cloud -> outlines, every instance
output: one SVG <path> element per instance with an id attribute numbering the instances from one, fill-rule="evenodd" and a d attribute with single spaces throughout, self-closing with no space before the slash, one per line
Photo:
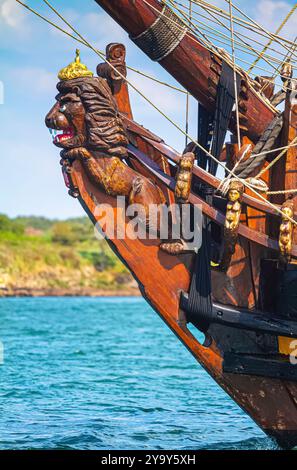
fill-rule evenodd
<path id="1" fill-rule="evenodd" d="M 292 7 L 292 4 L 281 0 L 280 1 L 270 0 L 262 0 L 257 3 L 255 16 L 257 21 L 267 29 L 272 32 L 275 32 Z M 296 36 L 296 27 L 297 13 L 295 12 L 290 18 L 280 33 L 281 36 L 287 37 L 291 39 Z"/>
<path id="2" fill-rule="evenodd" d="M 127 35 L 124 31 L 112 18 L 108 16 L 104 13 L 96 13 L 92 12 L 84 15 L 79 22 L 83 30 L 87 32 L 88 36 L 95 36 L 97 43 L 97 47 L 102 47 L 102 44 L 114 42 L 123 42 L 127 41 Z"/>
<path id="3" fill-rule="evenodd" d="M 148 79 L 140 75 L 130 71 L 129 74 L 129 81 L 156 105 L 166 113 L 174 115 L 179 112 L 185 101 L 185 95 L 171 89 Z M 144 112 L 146 107 L 153 110 L 154 113 L 157 113 L 153 109 L 150 104 L 145 101 L 135 90 L 131 89 L 131 95 L 135 103 L 136 107 L 139 107 L 139 111 Z M 149 70 L 141 70 L 148 75 L 154 76 L 153 72 Z"/>
<path id="4" fill-rule="evenodd" d="M 14 0 L 2 0 L 3 3 L 0 6 L 0 19 L 8 26 L 12 28 L 20 28 L 24 26 L 25 20 L 26 15 L 21 6 Z"/>
<path id="5" fill-rule="evenodd" d="M 23 86 L 30 88 L 31 91 L 34 83 L 34 92 L 44 94 L 50 92 L 51 94 L 53 90 L 55 90 L 56 83 L 57 81 L 56 74 L 48 71 L 42 68 L 36 67 L 26 67 L 22 68 L 14 68 L 11 72 L 12 78 L 19 81 L 21 76 L 21 82 Z"/>
<path id="6" fill-rule="evenodd" d="M 76 30 L 94 47 L 103 52 L 105 52 L 106 45 L 113 42 L 120 42 L 127 45 L 129 42 L 127 34 L 119 27 L 115 21 L 104 13 L 96 13 L 92 12 L 75 16 L 75 14 L 70 10 L 63 10 L 63 15 Z M 50 26 L 50 31 L 53 36 L 58 36 L 62 38 L 62 46 L 67 48 L 75 46 L 75 42 L 64 41 L 68 38 L 64 34 L 64 33 Z M 72 35 L 75 35 L 72 29 L 65 24 L 59 22 L 59 25 L 66 31 Z M 78 42 L 77 47 L 82 47 Z"/>

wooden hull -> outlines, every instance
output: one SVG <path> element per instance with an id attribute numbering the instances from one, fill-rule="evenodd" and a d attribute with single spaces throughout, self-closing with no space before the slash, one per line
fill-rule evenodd
<path id="1" fill-rule="evenodd" d="M 255 376 L 231 374 L 223 372 L 223 352 L 219 343 L 215 338 L 216 332 L 212 332 L 213 340 L 209 346 L 203 346 L 188 329 L 184 314 L 180 309 L 180 291 L 188 292 L 190 280 L 191 255 L 184 255 L 173 257 L 161 252 L 158 247 L 159 240 L 144 240 L 124 238 L 108 240 L 109 245 L 129 269 L 138 283 L 144 297 L 196 359 L 214 379 L 262 429 L 267 435 L 274 437 L 282 447 L 291 447 L 297 444 L 297 384 L 293 382 L 284 382 L 280 380 Z M 105 231 L 108 221 L 103 222 L 96 215 L 96 206 L 104 204 L 112 205 L 115 216 L 114 220 L 123 220 L 124 226 L 128 223 L 118 211 L 115 198 L 107 195 L 89 181 L 80 162 L 75 161 L 72 168 L 71 178 L 78 191 L 81 204 L 94 223 L 98 223 Z"/>
<path id="2" fill-rule="evenodd" d="M 279 353 L 277 334 L 243 328 L 240 324 L 235 327 L 217 322 L 210 323 L 204 344 L 200 343 L 187 326 L 189 318 L 185 307 L 181 308 L 181 294 L 189 292 L 194 263 L 194 254 L 171 256 L 159 249 L 160 240 L 143 240 L 138 238 L 109 236 L 107 241 L 117 255 L 129 269 L 138 283 L 143 296 L 198 361 L 214 379 L 263 430 L 283 447 L 291 447 L 297 443 L 297 374 L 292 381 L 289 372 L 283 380 L 281 373 L 267 374 L 264 367 L 276 362 L 279 369 L 289 365 L 289 359 Z M 248 309 L 248 317 L 259 301 L 260 260 L 275 256 L 278 250 L 278 240 L 268 235 L 267 221 L 276 216 L 275 209 L 269 208 L 250 194 L 245 194 L 242 199 L 246 209 L 238 223 L 238 238 L 226 272 L 212 271 L 212 299 L 222 305 L 234 306 Z M 168 148 L 163 141 L 133 122 L 129 101 L 127 85 L 123 83 L 120 90 L 116 92 L 115 80 L 109 77 L 129 142 L 126 162 L 133 170 L 155 181 L 168 203 L 174 202 L 175 177 L 177 157 L 173 149 Z M 216 89 L 219 82 L 221 67 L 220 60 L 187 34 L 175 49 L 159 62 L 209 110 L 215 109 Z M 88 153 L 83 167 L 80 159 L 75 159 L 70 170 L 71 187 L 92 221 L 99 224 L 102 230 L 107 233 L 110 226 L 114 226 L 114 234 L 119 224 L 127 228 L 129 221 L 117 204 L 117 199 L 107 194 L 124 194 L 116 191 L 105 191 L 100 189 L 104 180 L 97 179 L 95 185 L 88 177 L 86 162 L 91 157 Z M 107 0 L 96 1 L 133 36 L 137 36 L 155 22 L 162 5 L 156 0 Z M 251 139 L 257 139 L 274 116 L 274 111 L 250 88 L 245 105 L 245 117 L 246 133 Z M 210 204 L 193 189 L 188 200 L 192 204 L 200 204 L 204 215 L 217 225 L 224 226 L 226 207 L 222 209 Z M 227 358 L 235 352 L 236 360 L 244 358 L 252 363 L 254 368 L 262 361 L 262 373 L 255 369 L 253 373 L 228 366 Z M 198 168 L 194 168 L 192 189 L 200 181 L 212 187 L 217 187 L 218 181 Z M 103 217 L 98 215 L 97 207 L 106 203 L 113 209 Z M 98 65 L 97 74 L 105 78 L 104 66 Z M 292 256 L 297 257 L 297 244 L 292 247 Z M 100 156 L 95 164 L 100 165 Z"/>

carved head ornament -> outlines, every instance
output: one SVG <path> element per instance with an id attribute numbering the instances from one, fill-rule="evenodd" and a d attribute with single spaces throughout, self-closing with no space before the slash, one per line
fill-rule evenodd
<path id="1" fill-rule="evenodd" d="M 243 193 L 244 192 L 244 188 L 243 184 L 239 181 L 235 180 L 231 180 L 228 192 L 228 197 L 229 201 L 233 202 L 240 201 Z"/>
<path id="2" fill-rule="evenodd" d="M 88 70 L 87 66 L 81 63 L 80 57 L 80 53 L 79 49 L 76 49 L 76 57 L 74 61 L 72 62 L 66 67 L 60 70 L 58 77 L 61 81 L 67 80 L 71 80 L 76 78 L 89 77 L 93 77 L 93 73 L 89 70 Z"/>

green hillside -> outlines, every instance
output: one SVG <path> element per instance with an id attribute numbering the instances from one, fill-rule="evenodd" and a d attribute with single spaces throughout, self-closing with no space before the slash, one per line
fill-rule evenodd
<path id="1" fill-rule="evenodd" d="M 7 295 L 98 295 L 106 293 L 133 293 L 135 289 L 135 283 L 127 270 L 112 252 L 104 240 L 97 240 L 94 235 L 94 229 L 88 218 L 69 219 L 65 221 L 51 220 L 41 217 L 21 217 L 10 219 L 4 215 L 0 215 L 0 296 Z"/>

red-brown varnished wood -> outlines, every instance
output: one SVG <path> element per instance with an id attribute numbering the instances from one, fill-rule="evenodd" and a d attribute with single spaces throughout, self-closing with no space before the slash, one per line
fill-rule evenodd
<path id="1" fill-rule="evenodd" d="M 283 139 L 284 145 L 290 144 L 297 136 L 297 96 L 296 92 L 292 92 L 287 98 L 286 102 L 286 106 L 285 115 L 286 121 Z M 288 189 L 297 190 L 297 146 L 293 146 L 286 152 L 286 157 L 283 162 L 284 172 L 284 188 L 288 190 Z M 292 194 L 288 194 L 284 196 L 284 200 L 291 196 L 293 198 L 293 202 L 294 212 L 297 213 L 297 194 L 293 192 Z M 294 243 L 297 243 L 297 232 L 296 227 L 293 232 L 293 237 Z"/>
<path id="2" fill-rule="evenodd" d="M 297 415 L 295 397 L 297 393 L 297 384 L 284 384 L 278 380 L 228 374 L 224 374 L 222 368 L 224 343 L 220 341 L 217 346 L 212 324 L 209 332 L 212 336 L 204 347 L 187 328 L 185 312 L 180 311 L 180 294 L 189 290 L 194 254 L 170 256 L 159 248 L 160 240 L 141 239 L 125 235 L 121 237 L 116 236 L 119 225 L 127 229 L 130 223 L 122 207 L 117 204 L 116 194 L 125 196 L 126 204 L 139 201 L 146 205 L 164 202 L 158 189 L 123 162 L 127 162 L 143 175 L 152 177 L 172 199 L 175 182 L 174 177 L 174 166 L 155 145 L 165 146 L 161 140 L 153 136 L 147 131 L 134 134 L 129 145 L 125 129 L 115 106 L 112 91 L 126 120 L 132 117 L 127 88 L 118 87 L 118 77 L 108 75 L 109 69 L 99 66 L 102 78 L 96 78 L 96 88 L 90 96 L 94 83 L 92 78 L 84 78 L 88 95 L 99 107 L 103 106 L 109 112 L 100 114 L 100 127 L 94 115 L 86 117 L 83 101 L 85 88 L 79 80 L 75 82 L 80 91 L 75 93 L 82 98 L 67 106 L 72 110 L 71 123 L 75 129 L 84 133 L 92 122 L 92 129 L 102 128 L 103 116 L 111 115 L 113 126 L 107 140 L 104 133 L 91 135 L 96 138 L 96 154 L 88 139 L 90 133 L 86 133 L 85 147 L 75 147 L 63 152 L 63 166 L 72 195 L 77 196 L 92 221 L 99 224 L 104 232 L 108 233 L 108 243 L 130 270 L 139 284 L 142 294 L 176 335 L 209 373 L 240 406 L 267 432 L 276 435 L 291 431 L 297 443 Z M 239 236 L 235 256 L 231 261 L 230 274 L 213 272 L 213 298 L 229 304 L 253 306 L 255 299 L 251 278 L 251 271 L 247 272 L 250 243 L 255 241 L 263 254 L 263 247 L 276 248 L 277 242 L 246 225 L 246 220 L 242 220 L 238 230 Z M 64 129 L 70 129 L 69 119 L 57 102 L 45 119 L 47 126 Z M 225 220 L 224 214 L 208 204 L 193 192 L 190 196 L 190 204 L 200 204 L 205 215 L 222 226 Z M 61 93 L 69 91 L 69 84 L 59 83 L 58 88 Z M 104 99 L 101 103 L 97 95 L 98 89 Z M 114 225 L 114 237 L 109 231 Z M 123 61 L 118 61 L 118 66 L 123 67 Z M 109 90 L 106 79 L 111 86 Z M 120 58 L 115 54 L 116 61 Z M 100 206 L 103 211 L 100 216 Z"/>

